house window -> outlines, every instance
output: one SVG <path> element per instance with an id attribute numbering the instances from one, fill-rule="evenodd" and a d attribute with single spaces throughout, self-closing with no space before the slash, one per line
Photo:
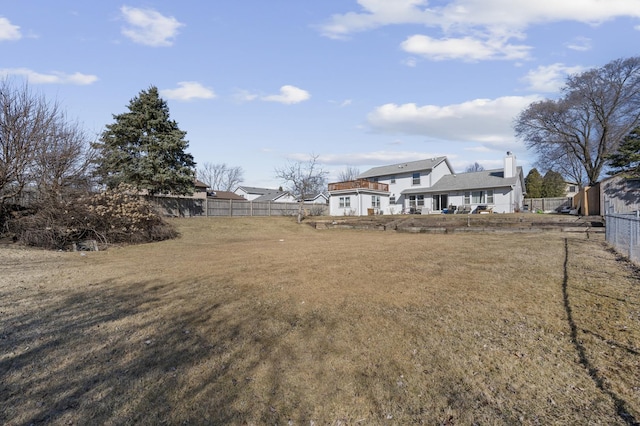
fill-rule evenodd
<path id="1" fill-rule="evenodd" d="M 390 182 L 391 184 L 395 184 L 396 182 L 396 176 L 391 176 L 390 178 Z"/>
<path id="2" fill-rule="evenodd" d="M 464 203 L 467 204 L 494 204 L 494 190 L 488 190 L 486 191 L 478 191 L 466 192 L 464 196 Z"/>
<path id="3" fill-rule="evenodd" d="M 448 204 L 448 195 L 446 194 L 436 194 L 438 195 L 433 195 L 433 209 L 436 210 L 442 210 L 447 208 Z"/>
<path id="4" fill-rule="evenodd" d="M 340 197 L 339 200 L 339 207 L 342 208 L 349 208 L 350 206 L 350 197 Z"/>
<path id="5" fill-rule="evenodd" d="M 372 195 L 372 199 L 371 204 L 372 204 L 372 208 L 380 208 L 380 196 Z"/>
<path id="6" fill-rule="evenodd" d="M 394 196 L 390 196 L 390 204 L 395 204 L 396 202 L 396 197 Z"/>
<path id="7" fill-rule="evenodd" d="M 569 188 L 569 192 L 573 193 L 576 192 L 577 192 L 576 187 L 575 185 L 570 185 Z"/>
<path id="8" fill-rule="evenodd" d="M 414 173 L 413 172 L 412 179 L 412 184 L 415 185 L 420 185 L 420 173 L 418 172 Z"/>
<path id="9" fill-rule="evenodd" d="M 493 190 L 487 190 L 486 193 L 486 203 L 489 204 L 493 204 L 494 202 L 494 194 Z"/>
<path id="10" fill-rule="evenodd" d="M 409 205 L 414 208 L 416 207 L 420 207 L 424 206 L 424 195 L 420 194 L 422 195 L 410 195 L 409 198 Z"/>

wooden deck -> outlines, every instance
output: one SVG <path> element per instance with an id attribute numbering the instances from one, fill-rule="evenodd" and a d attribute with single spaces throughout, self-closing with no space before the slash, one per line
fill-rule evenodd
<path id="1" fill-rule="evenodd" d="M 363 179 L 357 179 L 359 180 L 348 181 L 328 184 L 328 190 L 333 191 L 355 189 L 366 189 L 389 192 L 389 185 L 384 183 L 374 182 Z"/>

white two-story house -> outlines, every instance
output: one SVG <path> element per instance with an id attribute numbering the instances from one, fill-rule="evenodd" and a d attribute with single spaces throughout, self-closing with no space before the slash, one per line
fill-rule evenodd
<path id="1" fill-rule="evenodd" d="M 335 216 L 350 215 L 420 213 L 424 214 L 450 212 L 487 212 L 508 213 L 518 211 L 522 208 L 524 185 L 524 179 L 522 169 L 516 165 L 515 156 L 509 152 L 504 159 L 504 168 L 477 172 L 455 174 L 446 156 L 373 168 L 359 175 L 357 180 L 353 181 L 329 184 L 329 197 L 330 214 Z"/>

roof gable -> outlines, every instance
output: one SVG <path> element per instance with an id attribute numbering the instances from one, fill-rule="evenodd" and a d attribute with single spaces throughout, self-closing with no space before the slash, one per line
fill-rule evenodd
<path id="1" fill-rule="evenodd" d="M 248 194 L 263 195 L 268 194 L 266 193 L 278 192 L 278 190 L 273 189 L 256 187 L 244 186 L 240 186 L 235 190 L 241 190 Z"/>
<path id="2" fill-rule="evenodd" d="M 289 192 L 274 190 L 269 190 L 269 191 L 254 199 L 253 201 L 259 201 L 257 202 L 266 201 L 274 201 L 278 199 L 286 196 L 290 196 Z"/>
<path id="3" fill-rule="evenodd" d="M 363 179 L 372 177 L 387 176 L 403 173 L 409 173 L 427 170 L 431 170 L 443 162 L 445 162 L 452 173 L 453 171 L 446 157 L 442 156 L 443 157 L 435 157 L 430 159 L 426 159 L 408 162 L 399 163 L 391 165 L 375 167 L 368 170 L 358 176 L 358 178 Z"/>

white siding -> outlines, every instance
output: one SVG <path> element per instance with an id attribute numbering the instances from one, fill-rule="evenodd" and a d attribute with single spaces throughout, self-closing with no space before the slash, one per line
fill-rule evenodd
<path id="1" fill-rule="evenodd" d="M 470 206 L 473 212 L 479 205 L 485 205 L 491 208 L 494 213 L 513 213 L 516 206 L 521 209 L 522 205 L 522 192 L 519 184 L 513 191 L 510 187 L 495 188 L 493 190 L 494 203 L 475 203 L 471 202 L 468 204 L 465 203 L 465 193 L 474 191 L 462 191 L 450 193 L 448 201 L 450 205 L 456 206 L 458 210 L 463 206 L 467 205 Z M 486 193 L 487 189 L 481 190 Z"/>
<path id="2" fill-rule="evenodd" d="M 369 214 L 369 209 L 374 209 L 375 214 L 381 213 L 384 214 L 389 214 L 389 194 L 385 192 L 381 192 L 361 190 L 357 191 L 344 190 L 340 191 L 331 192 L 329 199 L 329 214 L 332 216 L 365 216 Z M 380 207 L 377 208 L 372 205 L 373 196 L 380 197 Z M 342 205 L 340 201 L 345 201 L 348 197 L 350 206 Z"/>
<path id="3" fill-rule="evenodd" d="M 260 196 L 259 194 L 251 194 L 241 188 L 238 188 L 233 192 L 240 196 L 243 196 L 246 200 L 250 201 Z"/>

